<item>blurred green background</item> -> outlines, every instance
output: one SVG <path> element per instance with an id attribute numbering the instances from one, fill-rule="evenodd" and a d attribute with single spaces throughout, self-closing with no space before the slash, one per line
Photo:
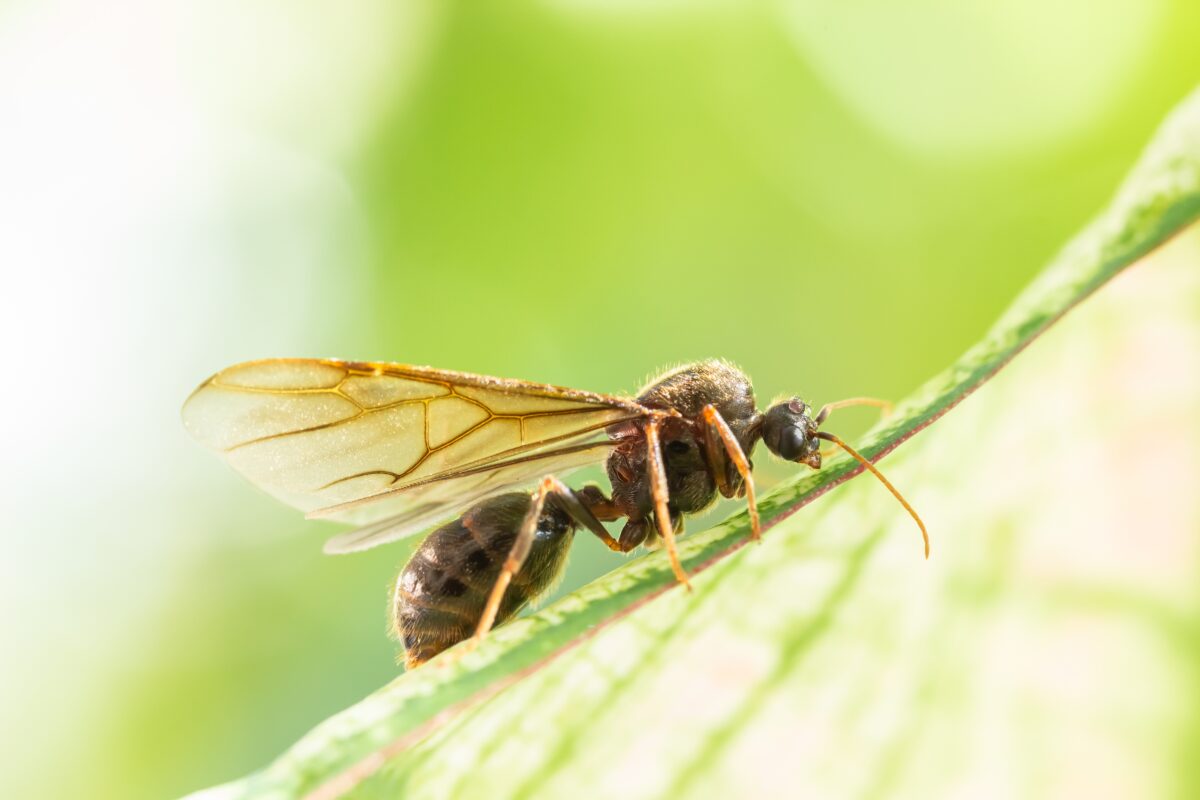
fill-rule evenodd
<path id="1" fill-rule="evenodd" d="M 290 3 L 256 0 L 180 3 L 16 2 L 0 8 L 0 258 L 6 281 L 2 334 L 9 349 L 5 502 L 3 713 L 4 797 L 165 797 L 226 780 L 260 767 L 309 728 L 395 676 L 395 645 L 385 637 L 386 587 L 411 548 L 407 543 L 347 558 L 321 557 L 320 541 L 331 530 L 273 502 L 187 438 L 177 416 L 182 399 L 209 373 L 240 360 L 284 354 L 398 360 L 621 393 L 668 364 L 716 355 L 741 363 L 764 398 L 795 391 L 816 402 L 859 393 L 900 398 L 971 344 L 1060 245 L 1101 206 L 1162 117 L 1200 78 L 1200 6 L 1164 0 L 974 4 L 655 2 Z M 570 591 L 620 560 L 581 539 L 562 590 Z M 852 437 L 870 421 L 847 413 L 838 430 Z"/>

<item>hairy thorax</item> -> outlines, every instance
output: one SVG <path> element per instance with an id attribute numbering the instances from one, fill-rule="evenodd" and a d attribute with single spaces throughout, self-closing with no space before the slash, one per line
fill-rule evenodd
<path id="1" fill-rule="evenodd" d="M 663 419 L 660 435 L 665 471 L 667 475 L 672 516 L 703 510 L 714 502 L 717 494 L 716 483 L 709 467 L 702 415 L 705 406 L 712 404 L 729 425 L 748 456 L 754 442 L 751 431 L 758 418 L 750 381 L 740 370 L 725 361 L 712 360 L 683 366 L 664 375 L 642 389 L 636 400 L 649 408 L 677 412 L 680 416 Z M 617 443 L 607 462 L 608 476 L 612 485 L 614 503 L 632 520 L 643 520 L 649 516 L 653 505 L 648 477 L 645 435 L 640 425 L 629 424 L 609 428 L 609 434 Z M 737 475 L 729 475 L 729 481 L 739 481 Z"/>

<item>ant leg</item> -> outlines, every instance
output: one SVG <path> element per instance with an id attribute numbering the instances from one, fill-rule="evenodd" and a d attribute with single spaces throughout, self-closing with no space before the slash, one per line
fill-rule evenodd
<path id="1" fill-rule="evenodd" d="M 660 446 L 658 417 L 653 417 L 645 425 L 648 453 L 647 467 L 657 526 L 666 548 L 675 577 L 690 591 L 691 585 L 687 575 L 679 559 L 674 530 L 667 504 L 669 490 Z"/>
<path id="2" fill-rule="evenodd" d="M 584 526 L 612 550 L 626 553 L 631 547 L 625 547 L 607 532 L 589 505 L 594 505 L 606 514 L 609 502 L 597 487 L 586 487 L 587 491 L 577 494 L 554 476 L 548 475 L 543 478 L 532 498 L 532 502 L 521 524 L 514 542 L 489 595 L 474 634 L 464 648 L 465 652 L 473 649 L 493 627 L 505 594 L 513 578 L 520 570 L 531 549 L 538 522 L 548 498 L 554 498 L 562 509 L 576 522 Z"/>
<path id="3" fill-rule="evenodd" d="M 619 520 L 626 516 L 612 500 L 604 495 L 603 491 L 597 484 L 588 484 L 573 493 L 578 499 L 596 519 L 602 522 L 611 522 Z"/>
<path id="4" fill-rule="evenodd" d="M 597 527 L 593 527 L 582 517 L 567 509 L 582 524 L 586 525 L 611 551 L 623 553 L 629 553 L 643 543 L 647 537 L 650 523 L 646 520 L 627 520 L 619 539 L 615 540 L 606 532 L 602 537 Z M 604 522 L 617 521 L 626 516 L 610 499 L 606 497 L 598 486 L 590 483 L 574 493 L 576 501 L 582 505 L 584 512 L 591 515 L 594 520 Z"/>
<path id="5" fill-rule="evenodd" d="M 653 523 L 649 516 L 637 520 L 630 518 L 595 484 L 589 484 L 574 492 L 575 498 L 584 507 L 583 511 L 590 515 L 596 520 L 602 522 L 612 522 L 627 519 L 618 539 L 614 539 L 606 533 L 602 537 L 596 527 L 591 527 L 584 518 L 568 510 L 580 524 L 588 525 L 589 529 L 612 551 L 625 554 L 630 552 L 645 542 L 650 532 L 650 527 Z"/>
<path id="6" fill-rule="evenodd" d="M 532 501 L 516 535 L 514 542 L 488 597 L 474 634 L 464 647 L 464 653 L 473 650 L 493 626 L 506 591 L 514 576 L 518 573 L 530 551 L 537 528 L 547 497 L 563 486 L 554 476 L 545 476 L 532 496 Z"/>
<path id="7" fill-rule="evenodd" d="M 725 454 L 726 450 L 719 433 L 711 423 L 704 430 L 705 439 L 704 456 L 717 488 L 721 495 L 726 498 L 732 498 L 738 494 L 739 487 L 735 487 L 729 479 L 728 471 L 729 459 Z"/>
<path id="8" fill-rule="evenodd" d="M 551 493 L 564 511 L 576 522 L 584 526 L 612 551 L 626 553 L 634 547 L 625 546 L 626 542 L 615 540 L 601 524 L 601 516 L 611 521 L 619 518 L 614 506 L 597 486 L 589 485 L 577 492 L 572 490 L 556 478 L 549 476 L 543 482 L 551 482 L 552 486 Z"/>
<path id="9" fill-rule="evenodd" d="M 742 478 L 746 494 L 751 524 L 751 535 L 754 540 L 761 540 L 761 530 L 753 478 L 749 462 L 736 437 L 717 409 L 709 403 L 703 410 L 703 416 L 706 423 L 706 437 L 710 452 L 715 452 L 717 443 L 714 438 L 718 439 Z M 719 470 L 718 485 L 724 479 L 723 470 Z"/>
<path id="10" fill-rule="evenodd" d="M 887 417 L 891 415 L 895 404 L 890 401 L 878 398 L 864 397 L 853 397 L 825 404 L 814 418 L 816 424 L 821 426 L 833 411 L 841 408 L 864 405 L 877 407 L 881 408 L 881 417 Z"/>

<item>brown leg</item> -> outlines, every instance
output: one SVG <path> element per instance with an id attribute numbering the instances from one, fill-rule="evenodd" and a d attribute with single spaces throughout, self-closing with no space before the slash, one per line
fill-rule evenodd
<path id="1" fill-rule="evenodd" d="M 746 493 L 751 524 L 751 535 L 754 540 L 761 540 L 761 529 L 757 507 L 754 483 L 749 462 L 734 434 L 719 412 L 712 404 L 704 406 L 703 413 L 704 419 L 707 424 L 707 435 L 710 450 L 714 448 L 713 433 L 719 439 L 730 459 L 741 476 Z"/>
<path id="2" fill-rule="evenodd" d="M 563 509 L 577 522 L 585 527 L 610 549 L 616 552 L 627 553 L 641 542 L 637 542 L 630 546 L 613 538 L 603 526 L 601 520 L 614 521 L 622 516 L 610 500 L 604 496 L 602 491 L 595 485 L 586 486 L 578 492 L 572 490 L 556 478 L 548 477 L 554 484 L 552 492 L 559 501 Z"/>
<path id="3" fill-rule="evenodd" d="M 711 423 L 705 426 L 705 458 L 717 488 L 721 495 L 726 498 L 733 498 L 737 492 L 729 480 L 727 470 L 729 459 L 724 455 L 726 451 L 718 431 Z"/>
<path id="4" fill-rule="evenodd" d="M 487 600 L 474 634 L 464 646 L 463 651 L 468 652 L 474 649 L 493 626 L 505 593 L 513 578 L 520 569 L 529 553 L 541 514 L 548 496 L 556 491 L 560 487 L 565 488 L 554 476 L 546 476 L 540 483 L 533 496 L 533 501 L 522 522 L 513 544 Z"/>
<path id="5" fill-rule="evenodd" d="M 627 552 L 629 548 L 625 548 L 609 534 L 588 506 L 587 499 L 603 498 L 597 487 L 588 487 L 593 490 L 579 496 L 554 476 L 545 476 L 533 496 L 533 501 L 523 520 L 514 542 L 489 595 L 474 634 L 463 650 L 470 651 L 479 643 L 492 627 L 507 589 L 513 578 L 520 570 L 530 551 L 539 520 L 548 498 L 552 495 L 560 502 L 563 509 L 576 521 L 588 529 L 611 549 L 620 552 Z"/>
<path id="6" fill-rule="evenodd" d="M 648 451 L 648 466 L 651 493 L 654 501 L 654 511 L 659 532 L 664 542 L 675 577 L 690 591 L 691 587 L 689 579 L 680 562 L 673 528 L 667 504 L 669 490 L 661 452 L 659 436 L 659 422 L 657 418 L 651 418 L 646 424 L 645 429 Z"/>
<path id="7" fill-rule="evenodd" d="M 598 520 L 602 522 L 611 522 L 616 521 L 626 516 L 611 499 L 605 496 L 601 488 L 595 484 L 588 484 L 573 492 L 576 496 L 587 508 L 590 513 Z"/>

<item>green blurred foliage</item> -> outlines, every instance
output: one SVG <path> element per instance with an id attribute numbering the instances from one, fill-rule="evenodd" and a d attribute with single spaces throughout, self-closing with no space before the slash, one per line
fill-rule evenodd
<path id="1" fill-rule="evenodd" d="M 318 556 L 322 526 L 271 503 L 185 439 L 176 415 L 185 394 L 208 373 L 237 360 L 270 354 L 381 358 L 628 392 L 663 365 L 717 354 L 743 364 L 764 398 L 794 390 L 817 402 L 857 393 L 901 397 L 972 343 L 1071 232 L 1104 202 L 1160 118 L 1200 78 L 1200 8 L 1170 0 L 1104 5 L 1024 2 L 1001 13 L 923 2 L 918 14 L 892 11 L 886 2 L 810 12 L 780 3 L 418 3 L 396 8 L 262 2 L 192 6 L 165 21 L 132 3 L 88 25 L 89 16 L 11 5 L 0 15 L 4 69 L 0 102 L 42 94 L 103 123 L 50 126 L 23 139 L 42 151 L 0 140 L 5 159 L 43 159 L 54 198 L 88 191 L 78 169 L 110 167 L 100 203 L 123 209 L 139 170 L 171 176 L 189 169 L 205 179 L 167 182 L 168 190 L 129 215 L 146 267 L 126 268 L 82 233 L 89 215 L 43 207 L 35 173 L 15 203 L 42 215 L 52 235 L 22 272 L 54 275 L 47 254 L 78 240 L 69 287 L 52 293 L 37 324 L 67 327 L 55 338 L 36 326 L 11 342 L 47 342 L 48 355 L 89 357 L 101 414 L 81 414 L 75 405 L 49 407 L 88 424 L 88 433 L 30 446 L 55 462 L 95 476 L 93 493 L 57 513 L 15 519 L 23 629 L 33 632 L 8 673 L 13 796 L 167 797 L 244 774 L 263 765 L 318 721 L 367 694 L 397 672 L 384 634 L 386 585 L 408 553 L 409 544 L 340 560 Z M 592 542 L 577 543 L 564 591 L 621 563 Z M 190 143 L 164 151 L 123 149 L 119 143 L 174 108 L 165 136 Z M 62 504 L 61 472 L 28 468 L 29 498 L 48 509 Z M 109 108 L 90 90 L 89 73 L 111 75 L 120 104 Z M 111 308 L 102 335 L 77 321 L 93 305 Z M 235 157 L 214 157 L 207 136 L 238 140 Z M 159 91 L 155 82 L 175 74 L 188 92 Z M 839 431 L 852 437 L 867 426 L 848 416 Z M 23 687 L 57 688 L 29 700 Z"/>
<path id="2" fill-rule="evenodd" d="M 1200 327 L 1195 324 L 1197 237 L 1181 233 L 1200 217 L 1200 89 L 1172 111 L 1105 210 L 1061 251 L 977 344 L 903 401 L 858 443 L 864 456 L 881 455 L 923 432 L 886 463 L 949 546 L 935 561 L 914 572 L 912 526 L 870 479 L 839 488 L 858 465 L 843 455 L 759 498 L 765 540 L 750 547 L 747 512 L 680 541 L 681 562 L 693 575 L 695 593 L 680 591 L 663 552 L 636 559 L 531 617 L 504 625 L 472 652 L 452 651 L 391 683 L 318 726 L 259 773 L 191 798 L 322 797 L 734 796 L 957 795 L 967 786 L 1008 797 L 1018 784 L 1049 796 L 1074 796 L 1082 786 L 1107 785 L 1107 794 L 1163 796 L 1193 780 L 1190 761 L 1173 756 L 1190 742 L 1191 713 L 1172 709 L 1174 697 L 1190 697 L 1195 604 L 1196 502 L 1183 488 L 1198 478 L 1185 443 L 1195 440 L 1198 377 L 1175 366 L 1200 360 Z M 1138 409 L 1138 438 L 1162 442 L 1155 472 L 1108 469 L 1127 438 L 1116 396 Z M 935 773 L 910 767 L 947 751 L 960 756 Z M 1124 688 L 1131 675 L 1157 674 L 1151 692 Z M 1137 735 L 1102 721 L 1113 717 L 1137 720 Z M 1099 288 L 1102 296 L 1055 326 L 1063 315 Z M 1016 703 L 1034 713 L 1027 719 L 996 712 Z M 1074 754 L 1048 772 L 1046 751 Z M 1098 752 L 1112 753 L 1102 774 L 1091 763 Z M 1126 530 L 1144 520 L 1142 540 L 1131 540 Z M 1160 494 L 1170 498 L 1167 514 L 1155 516 Z M 1136 263 L 1136 278 L 1111 280 Z M 1129 637 L 1150 645 L 1127 654 Z M 1015 747 L 1014 737 L 1040 746 Z"/>

